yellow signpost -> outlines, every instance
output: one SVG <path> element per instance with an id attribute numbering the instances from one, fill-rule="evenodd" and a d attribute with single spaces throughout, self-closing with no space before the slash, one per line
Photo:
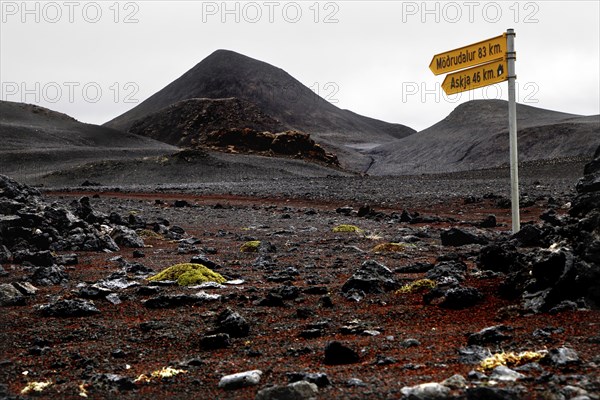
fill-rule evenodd
<path id="1" fill-rule="evenodd" d="M 507 44 L 506 33 L 502 35 L 453 50 L 438 54 L 434 56 L 429 66 L 430 70 L 436 75 L 442 74 L 497 60 L 504 58 L 507 51 Z"/>
<path id="2" fill-rule="evenodd" d="M 467 69 L 447 75 L 442 84 L 443 89 L 447 95 L 450 95 L 470 90 L 505 81 L 508 79 L 508 68 L 506 59 L 503 59 Z"/>
<path id="3" fill-rule="evenodd" d="M 443 91 L 448 95 L 479 88 L 508 80 L 508 106 L 509 128 L 511 187 L 512 219 L 512 230 L 514 234 L 520 230 L 519 194 L 518 183 L 518 161 L 517 138 L 516 101 L 515 82 L 516 78 L 515 67 L 516 53 L 514 47 L 514 40 L 515 34 L 513 29 L 508 29 L 506 33 L 499 36 L 449 51 L 435 55 L 429 66 L 430 70 L 436 75 L 450 72 L 459 71 L 447 75 L 442 84 Z"/>

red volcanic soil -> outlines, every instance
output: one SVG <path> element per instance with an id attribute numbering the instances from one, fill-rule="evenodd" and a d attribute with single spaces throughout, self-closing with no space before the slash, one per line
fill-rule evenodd
<path id="1" fill-rule="evenodd" d="M 447 247 L 441 245 L 439 231 L 454 225 L 468 229 L 488 215 L 494 213 L 500 226 L 481 230 L 481 234 L 496 236 L 506 234 L 510 226 L 510 209 L 498 209 L 492 199 L 469 204 L 461 200 L 409 210 L 442 219 L 428 223 L 410 224 L 391 220 L 390 215 L 403 209 L 377 209 L 379 217 L 361 218 L 336 212 L 342 203 L 226 196 L 201 196 L 177 194 L 103 193 L 91 200 L 93 208 L 105 212 L 114 211 L 126 217 L 132 211 L 147 219 L 149 226 L 161 216 L 200 241 L 183 251 L 178 242 L 160 238 L 145 238 L 145 257 L 133 259 L 133 249 L 124 248 L 115 254 L 79 252 L 79 264 L 66 268 L 70 279 L 65 285 L 44 286 L 23 305 L 0 308 L 0 383 L 7 385 L 7 396 L 17 396 L 29 381 L 52 381 L 52 385 L 36 396 L 43 398 L 81 398 L 82 388 L 89 398 L 220 399 L 254 399 L 258 390 L 271 385 L 286 385 L 289 372 L 319 372 L 327 374 L 332 385 L 320 388 L 318 398 L 368 399 L 401 398 L 401 388 L 427 382 L 440 382 L 458 373 L 465 377 L 478 365 L 461 362 L 458 349 L 467 346 L 467 335 L 497 324 L 509 325 L 511 339 L 487 346 L 492 353 L 507 351 L 534 351 L 566 346 L 578 352 L 581 362 L 565 367 L 543 365 L 542 371 L 521 372 L 527 376 L 515 383 L 498 383 L 495 387 L 520 388 L 520 398 L 545 399 L 569 385 L 581 385 L 587 379 L 589 396 L 597 396 L 598 368 L 600 312 L 596 310 L 567 311 L 556 314 L 522 315 L 508 310 L 518 302 L 500 298 L 497 291 L 503 276 L 475 274 L 479 246 Z M 177 263 L 189 262 L 194 252 L 205 252 L 209 258 L 223 266 L 215 270 L 230 279 L 243 279 L 242 284 L 204 290 L 221 296 L 220 300 L 166 309 L 149 309 L 142 302 L 156 295 L 144 290 L 150 283 L 138 278 L 139 285 L 115 292 L 123 302 L 115 305 L 103 298 L 93 300 L 100 313 L 92 316 L 69 318 L 43 317 L 35 307 L 59 297 L 74 298 L 78 283 L 94 283 L 121 269 L 111 258 L 120 256 L 158 271 Z M 453 252 L 470 267 L 464 285 L 477 288 L 486 296 L 480 304 L 459 311 L 423 304 L 423 293 L 403 294 L 368 294 L 358 302 L 344 298 L 341 287 L 365 260 L 376 260 L 391 269 L 436 259 Z M 223 349 L 204 349 L 199 339 L 215 327 L 215 317 L 227 307 L 237 312 L 250 323 L 249 336 L 231 339 L 231 345 Z M 175 377 L 135 383 L 128 389 L 100 382 L 99 374 L 116 374 L 132 379 L 169 365 L 187 371 Z M 259 385 L 235 390 L 221 390 L 217 384 L 223 375 L 255 369 L 264 371 Z M 360 355 L 358 363 L 343 365 L 325 365 L 324 348 L 331 340 L 341 341 Z M 258 253 L 240 253 L 240 246 L 248 240 L 270 242 L 275 248 L 269 268 L 256 264 Z M 285 285 L 298 287 L 298 298 L 285 300 L 283 306 L 257 305 L 269 291 Z M 421 240 L 397 253 L 374 253 L 370 250 L 377 244 L 393 241 L 406 234 L 420 234 Z M 4 265 L 8 275 L 0 278 L 2 284 L 27 278 L 31 272 L 25 267 Z M 539 204 L 523 209 L 523 220 L 537 222 L 546 205 Z M 67 204 L 85 193 L 56 193 L 47 195 L 48 200 Z M 353 224 L 364 230 L 365 234 L 332 232 L 337 224 Z M 158 286 L 158 293 L 195 293 L 199 290 L 176 286 Z M 425 274 L 395 274 L 394 278 L 400 285 L 421 277 Z M 321 327 L 319 337 L 303 338 L 300 333 L 314 325 Z M 298 274 L 280 282 L 274 276 L 292 266 Z M 350 334 L 342 329 L 354 321 L 361 321 L 365 328 Z M 533 335 L 539 328 L 552 328 L 550 335 Z M 350 378 L 362 379 L 364 386 L 347 385 Z M 173 207 L 174 200 L 187 200 L 189 207 Z M 415 339 L 420 343 L 412 348 L 404 346 L 406 339 Z M 332 306 L 325 306 L 323 296 L 329 296 Z M 379 332 L 373 336 L 363 333 L 364 329 Z M 453 390 L 457 396 L 465 390 Z"/>

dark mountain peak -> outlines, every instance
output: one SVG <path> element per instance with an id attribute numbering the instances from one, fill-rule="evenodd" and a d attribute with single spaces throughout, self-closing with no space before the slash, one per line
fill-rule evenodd
<path id="1" fill-rule="evenodd" d="M 282 70 L 267 63 L 230 50 L 220 49 L 215 51 L 201 61 L 186 73 L 183 76 L 190 74 L 194 74 L 210 72 L 212 75 L 221 74 L 225 71 L 240 71 L 251 70 L 255 72 L 261 70 L 265 72 L 267 71 Z M 229 78 L 240 79 L 235 75 L 230 75 Z"/>
<path id="2" fill-rule="evenodd" d="M 224 49 L 217 49 L 199 63 L 206 63 L 218 61 L 224 61 L 229 62 L 233 61 L 254 62 L 268 64 L 250 57 L 232 50 Z"/>
<path id="3" fill-rule="evenodd" d="M 279 121 L 285 128 L 303 131 L 310 134 L 319 142 L 326 142 L 329 146 L 338 147 L 351 143 L 388 143 L 398 138 L 408 136 L 416 131 L 403 125 L 383 122 L 340 109 L 317 95 L 310 89 L 282 69 L 269 64 L 229 50 L 216 50 L 177 79 L 133 109 L 106 123 L 105 125 L 126 132 L 138 121 L 175 103 L 185 100 L 196 98 L 210 99 L 235 98 L 251 102 L 263 113 Z"/>

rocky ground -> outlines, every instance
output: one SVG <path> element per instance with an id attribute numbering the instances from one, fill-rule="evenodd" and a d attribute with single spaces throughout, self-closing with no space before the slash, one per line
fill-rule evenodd
<path id="1" fill-rule="evenodd" d="M 139 191 L 103 187 L 89 191 L 39 192 L 2 177 L 0 181 L 0 355 L 0 397 L 88 398 L 212 398 L 303 399 L 307 398 L 508 399 L 600 399 L 600 347 L 598 205 L 598 153 L 595 162 L 587 165 L 587 178 L 575 191 L 572 171 L 557 169 L 555 174 L 525 174 L 521 234 L 510 235 L 510 209 L 496 170 L 457 175 L 403 178 L 331 177 L 318 179 L 236 183 Z M 152 275 L 179 263 L 199 263 L 222 275 L 224 282 L 180 286 L 174 281 L 148 281 Z"/>

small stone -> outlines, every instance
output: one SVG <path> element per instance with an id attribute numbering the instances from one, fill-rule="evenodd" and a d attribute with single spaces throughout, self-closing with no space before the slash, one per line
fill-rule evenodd
<path id="1" fill-rule="evenodd" d="M 445 292 L 443 300 L 439 303 L 439 307 L 453 309 L 462 309 L 474 306 L 482 300 L 483 295 L 477 288 L 469 287 L 457 287 L 449 289 Z"/>
<path id="2" fill-rule="evenodd" d="M 405 396 L 410 399 L 417 400 L 423 400 L 446 399 L 450 392 L 449 388 L 445 386 L 435 382 L 430 382 L 417 385 L 410 387 L 403 387 L 400 392 Z"/>
<path id="3" fill-rule="evenodd" d="M 543 359 L 544 360 L 548 359 L 552 364 L 558 367 L 563 367 L 572 364 L 578 364 L 580 361 L 579 357 L 576 351 L 570 348 L 566 347 L 559 347 L 561 348 L 556 348 L 549 351 L 548 356 Z"/>
<path id="4" fill-rule="evenodd" d="M 416 340 L 418 339 L 408 338 L 399 343 L 400 346 L 404 348 L 416 347 L 417 346 L 421 345 L 420 341 Z"/>
<path id="5" fill-rule="evenodd" d="M 315 315 L 316 314 L 314 310 L 310 308 L 306 307 L 301 307 L 297 309 L 296 310 L 296 317 L 303 319 L 306 319 Z"/>
<path id="6" fill-rule="evenodd" d="M 354 289 L 362 291 L 365 293 L 383 293 L 396 287 L 396 283 L 394 279 L 393 272 L 388 268 L 382 264 L 372 260 L 368 260 L 363 263 L 358 271 L 356 271 L 342 287 L 342 292 L 347 293 Z"/>
<path id="7" fill-rule="evenodd" d="M 472 370 L 467 374 L 467 378 L 470 380 L 475 381 L 482 381 L 487 379 L 487 376 L 483 373 L 479 371 L 473 370 Z"/>
<path id="8" fill-rule="evenodd" d="M 480 222 L 479 225 L 482 228 L 492 228 L 497 226 L 497 220 L 495 216 L 496 215 L 490 214 L 492 215 L 489 215 Z"/>
<path id="9" fill-rule="evenodd" d="M 539 246 L 541 247 L 543 245 L 543 241 L 542 237 L 543 235 L 541 230 L 535 226 L 530 224 L 522 225 L 520 230 L 510 237 L 519 245 L 524 247 Z"/>
<path id="10" fill-rule="evenodd" d="M 571 385 L 567 385 L 562 389 L 562 393 L 566 396 L 571 400 L 573 400 L 582 397 L 587 397 L 589 400 L 588 392 L 585 390 L 579 387 Z"/>
<path id="11" fill-rule="evenodd" d="M 363 336 L 378 336 L 382 333 L 380 331 L 374 330 L 364 330 L 362 333 Z"/>
<path id="12" fill-rule="evenodd" d="M 227 390 L 232 390 L 250 386 L 255 386 L 259 384 L 261 379 L 262 371 L 260 370 L 250 370 L 252 371 L 247 371 L 224 376 L 220 380 L 218 386 L 219 388 Z"/>
<path id="13" fill-rule="evenodd" d="M 444 380 L 441 384 L 452 389 L 462 389 L 466 387 L 467 385 L 467 381 L 463 376 L 459 374 L 456 374 Z"/>
<path id="14" fill-rule="evenodd" d="M 59 265 L 76 265 L 79 263 L 77 254 L 63 254 L 65 255 L 61 255 L 55 256 L 56 262 Z"/>
<path id="15" fill-rule="evenodd" d="M 550 314 L 556 314 L 567 311 L 575 311 L 579 308 L 577 304 L 573 301 L 568 300 L 564 300 L 558 304 L 550 309 L 548 312 Z"/>
<path id="16" fill-rule="evenodd" d="M 221 269 L 222 267 L 221 265 L 209 259 L 206 255 L 202 254 L 198 254 L 198 255 L 193 256 L 190 261 L 190 263 L 199 264 L 201 264 L 210 269 L 213 270 Z"/>
<path id="17" fill-rule="evenodd" d="M 484 386 L 477 386 L 468 388 L 467 387 L 466 394 L 466 399 L 469 400 L 519 400 L 523 398 L 516 391 L 508 389 L 492 387 Z"/>
<path id="18" fill-rule="evenodd" d="M 327 308 L 332 308 L 334 305 L 332 300 L 330 296 L 329 295 L 325 295 L 320 298 L 320 303 L 322 307 Z"/>
<path id="19" fill-rule="evenodd" d="M 510 382 L 525 378 L 525 375 L 522 374 L 502 365 L 501 365 L 494 368 L 489 378 L 492 380 L 506 382 Z"/>
<path id="20" fill-rule="evenodd" d="M 351 387 L 366 387 L 367 385 L 363 380 L 356 378 L 351 378 L 346 381 L 346 386 Z"/>
<path id="21" fill-rule="evenodd" d="M 111 237 L 116 244 L 132 248 L 143 248 L 144 244 L 143 240 L 139 237 L 135 231 L 131 229 L 124 226 L 118 226 L 113 229 L 111 233 Z"/>
<path id="22" fill-rule="evenodd" d="M 35 286 L 28 282 L 13 282 L 12 285 L 24 295 L 28 296 L 32 296 L 36 294 L 39 289 L 35 287 Z"/>
<path id="23" fill-rule="evenodd" d="M 247 321 L 238 313 L 228 308 L 218 315 L 216 322 L 217 326 L 216 331 L 229 334 L 232 337 L 246 337 L 249 333 L 250 327 Z"/>
<path id="24" fill-rule="evenodd" d="M 325 348 L 325 357 L 324 362 L 328 365 L 333 365 L 348 364 L 355 363 L 359 361 L 359 355 L 353 350 L 339 342 L 335 341 L 331 341 Z"/>
<path id="25" fill-rule="evenodd" d="M 134 250 L 132 255 L 134 259 L 135 258 L 143 258 L 145 257 L 145 253 L 139 250 Z"/>
<path id="26" fill-rule="evenodd" d="M 107 300 L 114 305 L 117 305 L 122 303 L 122 301 L 119 296 L 115 293 L 111 293 L 105 297 L 106 299 Z"/>
<path id="27" fill-rule="evenodd" d="M 325 373 L 318 373 L 296 372 L 292 372 L 286 374 L 290 383 L 301 381 L 305 381 L 316 384 L 319 388 L 325 387 L 331 385 L 331 383 L 328 377 Z"/>
<path id="28" fill-rule="evenodd" d="M 486 244 L 488 241 L 488 239 L 480 235 L 480 236 L 474 234 L 457 228 L 451 228 L 447 230 L 441 232 L 441 241 L 443 246 L 452 246 L 456 247 L 471 244 Z"/>
<path id="29" fill-rule="evenodd" d="M 203 303 L 209 301 L 219 300 L 221 296 L 217 294 L 213 295 L 203 292 L 199 292 L 196 294 L 162 294 L 143 301 L 145 307 L 154 309 L 163 308 L 173 308 L 186 305 Z"/>
<path id="30" fill-rule="evenodd" d="M 255 398 L 257 400 L 304 400 L 315 399 L 318 393 L 317 385 L 304 381 L 299 381 L 288 384 L 287 386 L 275 386 L 263 389 L 258 392 Z"/>
<path id="31" fill-rule="evenodd" d="M 213 335 L 206 335 L 201 338 L 200 343 L 201 347 L 207 350 L 219 349 L 231 346 L 230 335 L 226 333 L 218 333 Z"/>
<path id="32" fill-rule="evenodd" d="M 57 285 L 68 281 L 68 276 L 65 272 L 63 267 L 54 265 L 47 267 L 40 267 L 35 269 L 30 279 L 34 283 L 38 285 L 44 286 Z"/>
<path id="33" fill-rule="evenodd" d="M 9 284 L 0 284 L 0 306 L 4 306 L 23 305 L 25 304 L 25 299 L 21 293 L 21 292 L 16 289 L 13 285 Z"/>
<path id="34" fill-rule="evenodd" d="M 384 366 L 388 365 L 395 364 L 399 361 L 395 358 L 381 355 L 377 355 L 374 364 L 380 366 Z"/>
<path id="35" fill-rule="evenodd" d="M 55 302 L 46 304 L 39 306 L 39 309 L 42 315 L 52 317 L 78 317 L 94 315 L 100 313 L 92 301 L 77 299 L 63 299 Z"/>
<path id="36" fill-rule="evenodd" d="M 304 329 L 299 333 L 299 337 L 301 337 L 307 339 L 322 337 L 324 333 L 323 330 L 319 329 Z"/>
<path id="37" fill-rule="evenodd" d="M 492 356 L 492 355 L 489 349 L 481 346 L 476 345 L 472 345 L 467 347 L 461 348 L 458 350 L 459 356 L 459 361 L 466 364 L 478 364 L 483 360 L 487 358 Z"/>
<path id="38" fill-rule="evenodd" d="M 110 390 L 116 388 L 121 391 L 128 390 L 132 390 L 136 388 L 136 384 L 131 378 L 120 375 L 114 374 L 105 373 L 103 374 L 97 374 L 92 377 L 91 381 L 96 385 L 100 386 L 106 390 Z"/>
<path id="39" fill-rule="evenodd" d="M 127 353 L 121 349 L 119 348 L 117 349 L 116 349 L 111 352 L 111 356 L 114 358 L 121 359 L 126 357 L 127 355 Z"/>
<path id="40" fill-rule="evenodd" d="M 504 333 L 512 330 L 512 328 L 504 325 L 497 325 L 495 326 L 487 327 L 476 333 L 468 335 L 468 345 L 483 345 L 491 343 L 498 343 L 502 341 L 508 340 L 512 338 L 512 336 Z"/>

